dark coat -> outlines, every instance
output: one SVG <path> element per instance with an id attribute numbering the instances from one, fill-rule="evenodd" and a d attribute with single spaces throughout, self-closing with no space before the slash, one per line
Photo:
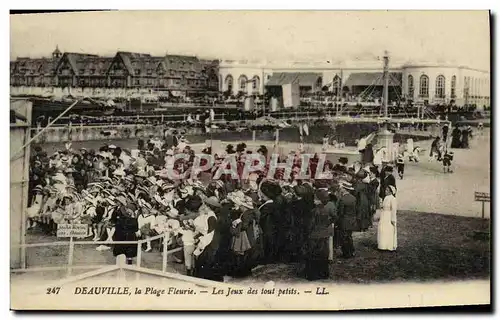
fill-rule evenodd
<path id="1" fill-rule="evenodd" d="M 368 184 L 361 182 L 357 182 L 354 186 L 355 190 L 356 204 L 357 215 L 359 223 L 360 230 L 366 230 L 370 226 L 371 222 L 371 215 L 369 195 L 369 189 Z"/>
<path id="2" fill-rule="evenodd" d="M 374 178 L 376 179 L 372 179 L 368 185 L 368 199 L 370 206 L 372 215 L 374 214 L 376 209 L 378 205 L 378 201 L 377 189 L 380 183 L 379 183 L 378 179 Z"/>
<path id="3" fill-rule="evenodd" d="M 452 132 L 452 137 L 451 148 L 460 148 L 461 146 L 461 132 L 459 128 L 454 128 Z"/>
<path id="4" fill-rule="evenodd" d="M 206 279 L 214 281 L 223 281 L 225 270 L 219 263 L 217 255 L 220 243 L 220 233 L 218 232 L 218 228 L 217 219 L 214 217 L 208 217 L 208 230 L 214 232 L 213 238 L 209 245 L 206 246 L 203 251 L 197 258 L 195 264 L 195 271 L 194 275 L 197 277 Z"/>
<path id="5" fill-rule="evenodd" d="M 137 219 L 129 216 L 122 213 L 122 208 L 117 208 L 113 213 L 111 218 L 111 222 L 115 224 L 115 232 L 113 236 L 113 241 L 136 241 L 139 239 L 135 233 L 139 230 L 138 225 Z M 116 244 L 113 248 L 113 255 L 117 256 L 121 254 L 125 254 L 127 258 L 132 258 L 137 256 L 137 244 Z"/>
<path id="6" fill-rule="evenodd" d="M 351 193 L 346 193 L 340 197 L 338 203 L 338 226 L 340 230 L 351 231 L 358 231 L 359 229 L 357 216 L 356 205 L 356 199 Z"/>
<path id="7" fill-rule="evenodd" d="M 362 155 L 362 162 L 366 164 L 367 163 L 372 163 L 374 159 L 374 152 L 372 147 L 370 146 L 368 146 L 363 150 Z"/>
<path id="8" fill-rule="evenodd" d="M 277 250 L 278 240 L 278 232 L 276 222 L 280 213 L 278 205 L 274 201 L 269 203 L 265 204 L 259 208 L 260 217 L 259 224 L 262 230 L 262 235 L 263 253 L 267 262 L 274 262 L 277 257 L 278 249 Z"/>
<path id="9" fill-rule="evenodd" d="M 311 281 L 314 280 L 325 279 L 329 277 L 329 262 L 328 264 L 329 250 L 328 241 L 329 237 L 333 235 L 331 206 L 327 204 L 319 204 L 313 211 L 313 218 L 310 226 L 309 235 L 306 248 L 305 265 L 305 269 L 304 271 L 306 279 Z"/>

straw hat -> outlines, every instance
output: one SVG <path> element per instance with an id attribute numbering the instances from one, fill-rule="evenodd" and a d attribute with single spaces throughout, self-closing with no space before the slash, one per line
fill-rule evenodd
<path id="1" fill-rule="evenodd" d="M 221 206 L 221 205 L 217 197 L 213 196 L 207 198 L 203 201 L 208 205 L 213 207 L 220 208 Z"/>
<path id="2" fill-rule="evenodd" d="M 113 175 L 118 176 L 124 177 L 126 174 L 123 168 L 120 168 L 116 169 L 113 173 Z"/>
<path id="3" fill-rule="evenodd" d="M 397 191 L 396 187 L 395 187 L 391 185 L 388 186 L 388 187 L 391 191 L 391 192 L 393 195 L 394 196 L 396 195 Z"/>
<path id="4" fill-rule="evenodd" d="M 140 171 L 136 173 L 136 177 L 147 178 L 148 178 L 148 177 L 147 173 L 143 170 L 140 170 Z"/>
<path id="5" fill-rule="evenodd" d="M 109 196 L 105 198 L 105 199 L 110 205 L 115 206 L 116 204 L 114 200 L 115 200 L 115 197 L 113 196 Z"/>
<path id="6" fill-rule="evenodd" d="M 241 207 L 245 207 L 249 209 L 253 209 L 254 208 L 253 201 L 250 197 L 246 196 L 242 191 L 238 190 L 239 191 L 235 191 L 228 194 L 227 198 L 237 205 Z"/>
<path id="7" fill-rule="evenodd" d="M 127 200 L 125 196 L 121 195 L 117 196 L 119 197 L 116 197 L 117 202 L 118 202 L 123 205 L 126 206 L 127 204 Z"/>
<path id="8" fill-rule="evenodd" d="M 354 190 L 354 187 L 353 189 L 352 184 L 344 180 L 342 180 L 339 182 L 339 186 L 343 188 L 343 189 L 350 190 Z"/>

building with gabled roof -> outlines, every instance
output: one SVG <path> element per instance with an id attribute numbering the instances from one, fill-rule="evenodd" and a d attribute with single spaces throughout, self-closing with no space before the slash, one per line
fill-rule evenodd
<path id="1" fill-rule="evenodd" d="M 52 54 L 52 58 L 33 59 L 29 58 L 18 58 L 10 64 L 11 86 L 49 86 L 91 88 L 148 88 L 152 90 L 167 90 L 180 92 L 183 94 L 202 93 L 206 91 L 215 92 L 219 90 L 218 67 L 218 60 L 201 60 L 194 56 L 176 55 L 168 54 L 164 56 L 153 56 L 147 53 L 142 53 L 119 51 L 112 57 L 105 57 L 92 54 L 68 52 L 62 53 L 57 46 Z"/>

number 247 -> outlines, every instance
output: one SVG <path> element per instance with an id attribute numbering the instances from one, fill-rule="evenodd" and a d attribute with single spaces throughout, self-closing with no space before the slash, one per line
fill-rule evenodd
<path id="1" fill-rule="evenodd" d="M 47 288 L 46 290 L 47 290 L 46 294 L 59 294 L 60 288 L 61 287 L 55 287 L 51 288 Z"/>

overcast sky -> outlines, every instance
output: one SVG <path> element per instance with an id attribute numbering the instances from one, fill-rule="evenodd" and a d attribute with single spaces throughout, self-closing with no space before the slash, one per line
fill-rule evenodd
<path id="1" fill-rule="evenodd" d="M 387 49 L 395 61 L 421 61 L 454 63 L 489 70 L 490 54 L 489 16 L 487 11 L 283 11 L 183 11 L 122 11 L 114 12 L 39 14 L 11 16 L 11 59 L 20 56 L 34 57 L 49 56 L 57 44 L 62 51 L 113 55 L 117 50 L 150 53 L 154 55 L 175 54 L 189 54 L 207 58 L 303 61 L 375 60 Z"/>

